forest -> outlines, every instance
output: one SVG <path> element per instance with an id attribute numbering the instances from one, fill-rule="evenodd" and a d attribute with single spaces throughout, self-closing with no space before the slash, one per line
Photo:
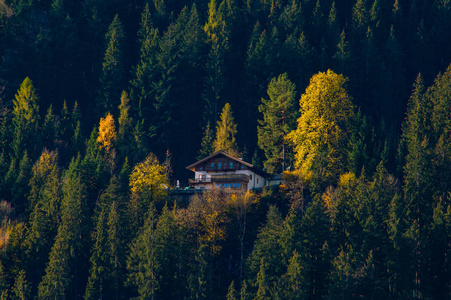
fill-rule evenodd
<path id="1" fill-rule="evenodd" d="M 451 299 L 451 2 L 444 0 L 67 0 L 0 0 L 0 299 L 364 299 Z M 178 180 L 184 188 L 193 174 L 185 167 L 221 149 L 273 175 L 283 174 L 284 184 L 259 191 L 217 189 L 193 196 L 188 201 L 172 195 Z"/>

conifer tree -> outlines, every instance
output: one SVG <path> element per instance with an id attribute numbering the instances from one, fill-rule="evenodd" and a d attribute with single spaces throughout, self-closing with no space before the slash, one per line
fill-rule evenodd
<path id="1" fill-rule="evenodd" d="M 80 158 L 73 159 L 68 169 L 65 174 L 65 183 L 63 187 L 63 197 L 61 207 L 61 220 L 55 242 L 51 250 L 48 264 L 45 270 L 45 275 L 39 285 L 38 298 L 79 298 L 83 292 L 81 284 L 84 281 L 75 274 L 82 274 L 85 261 L 84 253 L 85 249 L 86 228 L 83 226 L 86 215 L 86 188 L 80 178 Z"/>
<path id="2" fill-rule="evenodd" d="M 135 117 L 140 122 L 144 121 L 145 117 L 150 114 L 154 114 L 155 108 L 152 108 L 152 85 L 157 75 L 157 66 L 156 55 L 158 50 L 159 40 L 159 30 L 153 26 L 152 18 L 148 2 L 145 6 L 141 15 L 141 22 L 138 37 L 140 44 L 140 55 L 138 64 L 134 67 L 135 76 L 130 82 L 131 87 L 130 96 Z"/>
<path id="3" fill-rule="evenodd" d="M 263 120 L 259 120 L 258 133 L 258 144 L 261 149 L 265 151 L 266 159 L 264 165 L 270 173 L 277 173 L 285 170 L 285 162 L 289 153 L 286 141 L 286 136 L 294 129 L 296 124 L 297 112 L 295 98 L 296 93 L 295 86 L 288 78 L 287 74 L 285 73 L 275 78 L 273 78 L 268 86 L 267 94 L 270 100 L 262 99 L 262 103 L 259 107 L 259 111 L 263 114 Z"/>
<path id="4" fill-rule="evenodd" d="M 264 272 L 265 279 L 269 282 L 276 282 L 276 279 L 283 275 L 285 266 L 284 262 L 280 257 L 283 253 L 283 248 L 281 244 L 281 237 L 283 233 L 283 221 L 280 215 L 280 213 L 275 206 L 271 206 L 267 214 L 267 218 L 265 226 L 260 229 L 252 251 L 248 258 L 247 263 L 249 274 L 248 278 L 256 284 L 258 277 L 257 273 Z M 264 271 L 262 268 L 262 261 L 264 258 Z"/>
<path id="5" fill-rule="evenodd" d="M 116 107 L 118 107 L 118 102 L 123 86 L 124 61 L 123 60 L 123 44 L 125 39 L 125 35 L 122 23 L 121 23 L 117 14 L 110 25 L 107 33 L 105 37 L 107 41 L 107 45 L 102 66 L 102 72 L 100 76 L 100 86 L 101 86 L 99 94 L 98 111 L 98 115 L 102 115 L 106 112 L 115 112 Z"/>
<path id="6" fill-rule="evenodd" d="M 32 81 L 27 77 L 22 83 L 13 101 L 14 106 L 13 111 L 12 126 L 13 124 L 13 134 L 11 146 L 13 154 L 16 159 L 22 158 L 24 150 L 28 152 L 32 158 L 35 153 L 36 141 L 39 117 L 39 108 L 37 104 L 38 97 Z"/>
<path id="7" fill-rule="evenodd" d="M 159 273 L 161 269 L 156 257 L 157 247 L 155 237 L 155 232 L 157 219 L 156 212 L 152 204 L 151 204 L 147 213 L 147 217 L 144 226 L 138 236 L 134 240 L 131 245 L 129 255 L 127 261 L 127 265 L 128 275 L 126 285 L 133 287 L 140 298 L 155 299 L 159 288 Z"/>
<path id="8" fill-rule="evenodd" d="M 57 124 L 56 117 L 53 113 L 53 109 L 51 105 L 47 111 L 47 113 L 44 119 L 44 123 L 42 124 L 41 133 L 42 138 L 41 145 L 50 149 L 52 149 L 54 146 L 55 141 L 57 137 Z"/>
<path id="9" fill-rule="evenodd" d="M 285 274 L 283 279 L 285 284 L 284 287 L 284 295 L 286 299 L 307 299 L 306 285 L 304 276 L 303 271 L 301 265 L 301 260 L 300 256 L 295 249 L 291 258 L 290 258 L 286 274 Z"/>
<path id="10" fill-rule="evenodd" d="M 210 122 L 207 122 L 207 124 L 205 127 L 204 133 L 201 144 L 201 148 L 199 150 L 197 159 L 200 160 L 210 155 L 214 152 L 213 147 L 213 142 L 214 134 L 212 128 L 211 130 Z"/>
<path id="11" fill-rule="evenodd" d="M 14 295 L 13 299 L 23 300 L 28 299 L 30 298 L 31 294 L 30 288 L 27 281 L 25 271 L 22 270 L 16 278 L 12 292 Z"/>
<path id="12" fill-rule="evenodd" d="M 28 183 L 31 177 L 31 170 L 32 168 L 31 161 L 26 150 L 23 155 L 23 156 L 19 163 L 19 165 L 15 179 L 11 187 L 11 195 L 12 195 L 11 199 L 14 206 L 16 210 L 16 213 L 21 214 L 25 212 L 28 206 L 27 199 L 29 191 Z"/>
<path id="13" fill-rule="evenodd" d="M 227 152 L 231 155 L 238 157 L 239 155 L 238 149 L 235 136 L 237 132 L 237 126 L 232 115 L 232 112 L 230 104 L 226 103 L 222 111 L 221 118 L 217 123 L 216 130 L 216 137 L 213 143 L 214 151 L 223 151 Z"/>
<path id="14" fill-rule="evenodd" d="M 228 291 L 226 298 L 228 300 L 237 300 L 236 291 L 234 286 L 234 282 L 233 280 L 229 286 Z"/>
<path id="15" fill-rule="evenodd" d="M 108 256 L 109 252 L 107 247 L 107 239 L 106 224 L 108 216 L 105 210 L 107 208 L 103 207 L 98 217 L 95 233 L 95 242 L 91 250 L 92 254 L 90 259 L 91 267 L 85 294 L 83 299 L 101 299 L 107 296 L 109 293 L 111 285 L 110 272 L 111 272 L 110 259 Z"/>
<path id="16" fill-rule="evenodd" d="M 128 95 L 126 91 L 123 91 L 121 97 L 121 103 L 118 108 L 119 108 L 119 112 L 117 137 L 118 147 L 120 151 L 123 158 L 127 157 L 131 157 L 132 149 L 133 142 L 134 142 L 132 130 L 133 128 L 133 120 L 130 114 L 130 103 L 129 105 L 130 100 Z"/>
<path id="17" fill-rule="evenodd" d="M 257 290 L 255 300 L 267 300 L 271 299 L 270 287 L 267 276 L 265 273 L 268 267 L 266 266 L 264 258 L 261 259 L 261 260 L 259 272 L 257 273 L 256 284 Z"/>
<path id="18" fill-rule="evenodd" d="M 54 242 L 61 216 L 60 211 L 61 201 L 62 197 L 60 171 L 58 165 L 58 154 L 44 150 L 41 156 L 32 168 L 32 176 L 29 182 L 30 190 L 28 198 L 29 205 L 28 210 L 30 212 L 29 219 L 29 228 L 26 241 L 27 251 L 29 257 L 28 266 L 28 277 L 31 282 L 38 284 L 45 271 L 45 266 L 48 261 L 49 253 Z"/>

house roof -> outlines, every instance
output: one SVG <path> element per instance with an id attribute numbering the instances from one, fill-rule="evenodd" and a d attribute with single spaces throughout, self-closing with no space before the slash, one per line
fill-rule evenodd
<path id="1" fill-rule="evenodd" d="M 188 169 L 192 171 L 195 171 L 196 166 L 197 166 L 210 160 L 215 157 L 220 156 L 224 156 L 228 158 L 246 166 L 254 171 L 254 172 L 263 176 L 267 176 L 267 173 L 255 167 L 251 164 L 246 162 L 239 158 L 237 158 L 223 151 L 217 151 L 209 156 L 202 159 L 186 167 L 186 169 Z"/>

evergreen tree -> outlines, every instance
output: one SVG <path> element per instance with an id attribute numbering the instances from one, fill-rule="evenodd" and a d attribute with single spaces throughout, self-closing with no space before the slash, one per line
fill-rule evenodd
<path id="1" fill-rule="evenodd" d="M 286 274 L 285 274 L 283 279 L 284 285 L 284 293 L 285 299 L 307 299 L 307 291 L 305 290 L 306 284 L 303 272 L 301 265 L 301 260 L 300 256 L 296 250 L 295 250 L 289 262 Z"/>
<path id="2" fill-rule="evenodd" d="M 95 233 L 95 242 L 91 250 L 92 254 L 90 259 L 91 267 L 85 294 L 83 299 L 101 299 L 105 297 L 109 294 L 109 289 L 111 286 L 110 272 L 111 274 L 110 258 L 108 257 L 109 251 L 108 252 L 106 225 L 108 216 L 105 210 L 107 208 L 103 207 L 98 217 Z"/>
<path id="3" fill-rule="evenodd" d="M 14 295 L 13 298 L 14 299 L 22 300 L 29 299 L 31 295 L 30 294 L 30 290 L 26 277 L 25 271 L 22 270 L 19 274 L 17 278 L 15 279 L 15 283 L 13 288 L 12 291 Z"/>
<path id="4" fill-rule="evenodd" d="M 134 288 L 135 292 L 140 298 L 155 299 L 159 288 L 159 274 L 161 267 L 156 257 L 157 247 L 155 237 L 155 232 L 157 219 L 156 212 L 152 204 L 147 212 L 147 217 L 144 225 L 139 234 L 134 240 L 131 245 L 129 255 L 127 261 L 127 265 L 128 275 L 126 284 Z"/>
<path id="5" fill-rule="evenodd" d="M 285 170 L 285 161 L 289 152 L 286 143 L 286 136 L 294 129 L 297 116 L 295 104 L 295 86 L 288 78 L 286 72 L 276 78 L 273 78 L 268 86 L 268 92 L 269 100 L 262 99 L 262 103 L 259 107 L 259 111 L 263 113 L 263 120 L 259 120 L 258 135 L 258 142 L 259 146 L 265 153 L 267 160 L 263 163 L 270 173 L 277 173 Z"/>
<path id="6" fill-rule="evenodd" d="M 216 130 L 216 137 L 213 143 L 214 151 L 224 151 L 230 154 L 230 155 L 238 157 L 239 155 L 238 149 L 235 136 L 237 132 L 237 126 L 232 115 L 232 112 L 230 104 L 226 103 L 222 111 L 221 118 L 217 123 Z"/>
<path id="7" fill-rule="evenodd" d="M 117 14 L 110 25 L 107 33 L 105 37 L 107 41 L 107 45 L 102 66 L 102 72 L 100 76 L 100 87 L 98 106 L 98 115 L 102 115 L 106 112 L 116 112 L 114 111 L 118 105 L 117 103 L 120 98 L 121 90 L 122 92 L 124 79 L 123 76 L 124 71 L 123 44 L 125 39 L 125 35 L 122 23 L 121 23 Z"/>
<path id="8" fill-rule="evenodd" d="M 36 150 L 36 139 L 38 131 L 39 112 L 39 108 L 37 104 L 38 97 L 32 81 L 27 77 L 22 83 L 13 101 L 14 106 L 13 111 L 12 126 L 13 124 L 13 134 L 11 146 L 15 159 L 21 159 L 25 150 L 33 157 Z"/>
<path id="9" fill-rule="evenodd" d="M 338 44 L 336 46 L 337 49 L 335 53 L 334 58 L 336 62 L 337 71 L 341 74 L 348 74 L 349 72 L 348 68 L 350 56 L 351 56 L 350 49 L 350 45 L 348 41 L 346 39 L 346 35 L 344 30 L 343 30 L 340 35 Z"/>
<path id="10" fill-rule="evenodd" d="M 210 126 L 210 122 L 207 122 L 207 124 L 205 128 L 204 133 L 199 151 L 197 159 L 200 160 L 214 153 L 213 146 L 213 141 L 214 135 L 213 131 Z"/>
<path id="11" fill-rule="evenodd" d="M 228 292 L 226 298 L 228 300 L 237 300 L 236 291 L 234 285 L 234 281 L 232 281 L 228 289 Z"/>
<path id="12" fill-rule="evenodd" d="M 130 100 L 128 95 L 126 91 L 123 91 L 121 97 L 121 103 L 118 108 L 119 108 L 118 129 L 117 134 L 117 138 L 118 148 L 123 158 L 127 157 L 131 157 L 134 139 L 133 138 L 132 128 L 133 126 L 133 120 L 130 114 L 130 103 L 129 105 Z"/>
<path id="13" fill-rule="evenodd" d="M 42 139 L 41 143 L 43 147 L 48 147 L 46 148 L 52 149 L 57 138 L 57 122 L 56 117 L 53 113 L 53 109 L 51 105 L 47 111 L 47 113 L 44 119 L 44 123 L 42 124 L 41 133 Z"/>
<path id="14" fill-rule="evenodd" d="M 283 248 L 281 244 L 281 236 L 283 233 L 283 222 L 279 212 L 275 206 L 271 206 L 268 211 L 266 223 L 264 227 L 260 229 L 252 251 L 247 260 L 247 265 L 249 274 L 248 278 L 254 282 L 254 286 L 258 286 L 259 274 L 265 278 L 265 294 L 269 295 L 269 288 L 268 283 L 275 283 L 278 278 L 283 275 L 286 266 L 279 256 L 283 255 Z M 261 263 L 264 259 L 264 265 Z"/>
<path id="15" fill-rule="evenodd" d="M 29 257 L 28 266 L 28 277 L 36 286 L 45 274 L 45 266 L 48 261 L 49 253 L 54 243 L 61 217 L 60 210 L 62 196 L 61 185 L 60 170 L 58 166 L 58 154 L 44 150 L 39 159 L 34 165 L 32 169 L 32 176 L 29 183 L 30 191 L 28 198 L 29 205 L 28 209 L 29 213 L 29 230 L 27 233 L 27 252 Z"/>

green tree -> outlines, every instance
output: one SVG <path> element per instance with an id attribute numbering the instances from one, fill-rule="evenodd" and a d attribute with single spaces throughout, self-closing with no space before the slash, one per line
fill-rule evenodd
<path id="1" fill-rule="evenodd" d="M 155 232 L 157 219 L 156 212 L 152 203 L 147 212 L 147 217 L 144 226 L 138 235 L 131 244 L 127 264 L 128 275 L 126 284 L 134 288 L 140 298 L 147 299 L 155 299 L 159 286 L 159 273 L 161 269 L 156 256 L 156 247 Z"/>
<path id="2" fill-rule="evenodd" d="M 85 240 L 87 237 L 85 221 L 86 213 L 86 186 L 81 182 L 80 165 L 80 158 L 73 159 L 69 167 L 64 176 L 63 195 L 61 206 L 61 220 L 55 242 L 50 252 L 49 261 L 45 270 L 45 275 L 39 285 L 38 298 L 54 298 L 61 299 L 65 298 L 74 299 L 81 297 L 83 279 L 75 275 L 83 273 L 83 268 L 86 262 L 84 257 L 85 245 Z"/>
<path id="3" fill-rule="evenodd" d="M 288 79 L 288 75 L 285 73 L 273 79 L 269 82 L 267 93 L 270 100 L 262 99 L 262 103 L 259 107 L 259 111 L 263 114 L 263 120 L 259 120 L 258 133 L 258 145 L 265 153 L 267 160 L 263 163 L 270 173 L 278 173 L 285 170 L 285 162 L 287 158 L 288 151 L 286 141 L 286 136 L 295 128 L 297 116 L 296 102 L 295 97 L 296 93 L 294 84 Z"/>
<path id="4" fill-rule="evenodd" d="M 283 278 L 284 286 L 283 284 L 284 290 L 284 295 L 285 299 L 292 299 L 294 300 L 307 299 L 306 282 L 301 264 L 301 260 L 300 256 L 295 249 L 292 256 L 289 261 L 287 271 Z"/>
<path id="5" fill-rule="evenodd" d="M 210 122 L 207 122 L 207 124 L 205 128 L 204 133 L 201 144 L 201 148 L 199 150 L 197 159 L 200 160 L 214 153 L 213 146 L 214 131 L 211 129 Z"/>
<path id="6" fill-rule="evenodd" d="M 130 114 L 130 103 L 129 105 L 130 100 L 128 95 L 126 91 L 123 91 L 121 95 L 121 103 L 118 108 L 119 108 L 118 129 L 117 134 L 117 138 L 118 148 L 123 158 L 127 157 L 131 157 L 132 153 L 133 145 L 134 141 L 133 134 L 133 120 Z"/>
<path id="7" fill-rule="evenodd" d="M 106 112 L 115 112 L 116 107 L 118 107 L 118 101 L 120 98 L 121 92 L 123 89 L 124 80 L 123 76 L 124 72 L 123 49 L 125 37 L 123 26 L 117 14 L 110 25 L 107 33 L 105 37 L 107 41 L 107 45 L 102 66 L 102 71 L 100 77 L 100 87 L 98 109 L 99 110 L 98 115 L 102 115 Z"/>
<path id="8" fill-rule="evenodd" d="M 19 274 L 17 278 L 15 279 L 15 283 L 13 288 L 12 291 L 14 295 L 12 299 L 22 300 L 29 299 L 31 295 L 30 287 L 29 286 L 26 277 L 25 271 L 22 270 Z"/>
<path id="9" fill-rule="evenodd" d="M 228 291 L 226 298 L 228 300 L 237 300 L 236 291 L 234 286 L 234 282 L 233 280 L 229 286 Z"/>
<path id="10" fill-rule="evenodd" d="M 48 109 L 42 125 L 41 132 L 42 140 L 41 145 L 48 148 L 52 149 L 54 147 L 55 141 L 57 138 L 57 121 L 56 117 L 53 113 L 53 109 L 51 105 Z"/>
<path id="11" fill-rule="evenodd" d="M 94 235 L 95 235 L 95 242 L 91 250 L 92 254 L 90 259 L 91 267 L 85 294 L 83 299 L 101 299 L 107 296 L 111 285 L 110 275 L 111 271 L 109 252 L 107 241 L 107 232 L 106 225 L 108 216 L 105 210 L 107 208 L 103 207 L 97 219 L 97 223 Z"/>
<path id="12" fill-rule="evenodd" d="M 354 108 L 346 89 L 346 84 L 347 80 L 343 75 L 339 75 L 330 70 L 326 72 L 320 72 L 312 77 L 309 85 L 300 100 L 300 112 L 301 116 L 298 119 L 297 129 L 291 132 L 287 138 L 293 143 L 295 152 L 295 166 L 304 174 L 314 173 L 310 175 L 321 183 L 327 183 L 334 182 L 339 174 L 345 170 L 346 154 L 345 140 L 346 142 L 350 134 L 350 123 L 354 116 Z"/>
<path id="13" fill-rule="evenodd" d="M 29 229 L 27 233 L 27 253 L 29 258 L 27 272 L 28 279 L 33 283 L 32 286 L 35 287 L 44 275 L 45 268 L 48 261 L 50 251 L 54 243 L 61 217 L 60 209 L 62 198 L 62 192 L 61 188 L 62 184 L 58 162 L 58 154 L 55 152 L 50 152 L 45 149 L 32 168 L 32 176 L 29 183 L 30 191 L 28 198 L 29 205 L 28 209 L 29 213 Z"/>
<path id="14" fill-rule="evenodd" d="M 18 159 L 22 157 L 24 151 L 28 151 L 31 157 L 33 157 L 36 150 L 36 138 L 38 135 L 39 108 L 37 104 L 38 98 L 32 81 L 27 77 L 22 83 L 13 101 L 13 119 L 12 117 L 13 133 L 11 147 L 15 158 Z"/>
<path id="15" fill-rule="evenodd" d="M 214 151 L 224 151 L 238 158 L 239 154 L 235 136 L 237 132 L 237 126 L 232 115 L 232 112 L 230 104 L 226 103 L 222 111 L 221 118 L 217 123 L 216 130 L 216 137 L 213 143 Z"/>
<path id="16" fill-rule="evenodd" d="M 264 274 L 266 284 L 269 285 L 276 282 L 278 278 L 284 274 L 285 262 L 280 258 L 283 254 L 283 247 L 281 243 L 281 237 L 283 233 L 283 221 L 280 215 L 280 213 L 275 206 L 271 206 L 269 209 L 265 226 L 260 229 L 255 242 L 254 247 L 247 260 L 248 275 L 247 278 L 252 281 L 254 286 L 258 286 L 258 273 L 261 277 Z M 264 260 L 264 265 L 262 265 L 262 260 Z M 267 290 L 270 287 L 266 286 Z"/>

